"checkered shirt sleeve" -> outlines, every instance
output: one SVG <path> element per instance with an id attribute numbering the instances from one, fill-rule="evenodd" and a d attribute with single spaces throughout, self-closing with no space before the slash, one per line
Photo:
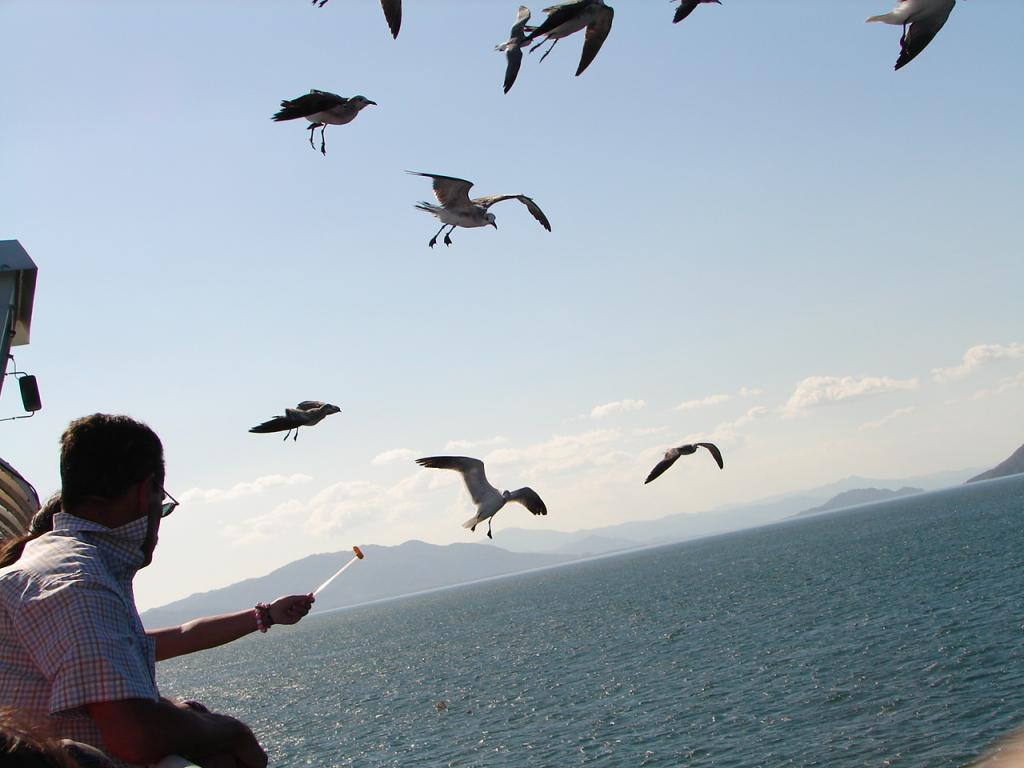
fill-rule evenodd
<path id="1" fill-rule="evenodd" d="M 152 642 L 142 631 L 135 609 L 108 582 L 86 578 L 60 583 L 23 602 L 13 624 L 21 642 L 37 667 L 47 675 L 51 685 L 49 712 L 55 714 L 93 703 L 135 698 L 157 700 L 159 696 L 155 681 L 155 665 Z"/>

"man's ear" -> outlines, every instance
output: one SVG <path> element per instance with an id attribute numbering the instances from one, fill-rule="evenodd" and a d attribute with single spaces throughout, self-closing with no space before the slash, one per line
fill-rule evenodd
<path id="1" fill-rule="evenodd" d="M 151 496 L 159 491 L 156 483 L 154 474 L 150 473 L 141 480 L 135 489 L 134 495 L 140 514 L 136 517 L 140 517 L 147 514 L 151 504 Z"/>

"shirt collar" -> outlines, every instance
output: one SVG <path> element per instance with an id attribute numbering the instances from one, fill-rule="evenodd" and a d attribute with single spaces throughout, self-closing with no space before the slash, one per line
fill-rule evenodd
<path id="1" fill-rule="evenodd" d="M 148 518 L 143 516 L 123 525 L 114 528 L 64 512 L 54 514 L 53 523 L 54 533 L 89 534 L 88 538 L 96 542 L 105 558 L 109 558 L 111 566 L 117 567 L 133 573 L 143 566 L 145 558 L 142 548 L 148 529 Z"/>

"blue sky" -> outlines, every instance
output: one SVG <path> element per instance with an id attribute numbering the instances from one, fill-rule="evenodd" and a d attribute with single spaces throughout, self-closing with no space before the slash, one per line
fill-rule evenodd
<path id="1" fill-rule="evenodd" d="M 507 36 L 517 3 L 409 0 L 396 42 L 375 0 L 240 2 L 5 2 L 1 6 L 0 239 L 18 238 L 40 267 L 31 345 L 15 349 L 19 367 L 38 375 L 45 409 L 32 419 L 2 426 L 0 453 L 47 494 L 57 487 L 56 440 L 69 419 L 94 411 L 126 412 L 151 424 L 166 441 L 169 487 L 184 503 L 163 528 L 155 562 L 137 581 L 143 608 L 259 574 L 305 554 L 418 538 L 437 543 L 478 539 L 458 526 L 472 511 L 454 476 L 415 468 L 412 456 L 454 452 L 485 457 L 495 486 L 533 485 L 552 512 L 536 521 L 515 507 L 499 514 L 495 529 L 535 525 L 568 530 L 715 507 L 826 483 L 850 474 L 892 477 L 995 464 L 1024 441 L 1024 274 L 1020 212 L 1024 174 L 1022 72 L 1016 32 L 1024 23 L 1024 5 L 1010 0 L 959 3 L 942 33 L 912 64 L 894 74 L 900 29 L 863 21 L 890 8 L 888 0 L 758 2 L 724 0 L 673 26 L 667 1 L 619 2 L 612 34 L 586 74 L 574 78 L 581 38 L 563 40 L 543 64 L 529 55 L 513 91 L 502 95 L 503 57 L 492 48 Z M 553 223 L 548 234 L 514 201 L 495 206 L 499 230 L 456 230 L 453 248 L 426 248 L 436 222 L 412 205 L 430 197 L 428 183 L 405 169 L 469 177 L 477 194 L 524 193 L 534 197 Z M 270 121 L 278 103 L 314 88 L 376 100 L 350 125 L 327 129 L 328 157 L 311 150 L 302 124 Z M 338 403 L 344 411 L 292 442 L 247 433 L 248 427 L 310 397 Z M 726 456 L 726 473 L 695 456 L 647 488 L 641 482 L 666 446 L 700 436 L 717 440 Z M 19 412 L 16 386 L 0 396 L 2 416 Z"/>

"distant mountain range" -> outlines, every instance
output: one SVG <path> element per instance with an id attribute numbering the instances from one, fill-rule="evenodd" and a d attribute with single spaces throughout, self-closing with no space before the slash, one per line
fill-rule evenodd
<path id="1" fill-rule="evenodd" d="M 365 557 L 317 596 L 315 609 L 319 611 L 333 609 L 562 564 L 580 558 L 570 555 L 510 553 L 493 545 L 461 543 L 438 546 L 418 541 L 410 541 L 396 547 L 362 546 Z M 351 549 L 343 552 L 317 554 L 293 562 L 261 577 L 249 579 L 224 588 L 194 595 L 141 614 L 145 625 L 151 629 L 176 625 L 198 617 L 236 611 L 259 602 L 290 594 L 306 594 L 322 583 L 352 556 Z"/>
<path id="2" fill-rule="evenodd" d="M 777 522 L 814 507 L 820 507 L 850 491 L 867 489 L 892 492 L 913 484 L 915 492 L 959 485 L 978 471 L 973 469 L 918 477 L 888 480 L 851 477 L 808 491 L 715 509 L 708 512 L 678 514 L 652 520 L 639 520 L 594 529 L 571 532 L 531 529 L 501 529 L 496 535 L 496 543 L 472 543 L 438 546 L 412 540 L 396 547 L 363 546 L 366 557 L 317 597 L 316 611 L 333 609 L 558 565 L 608 553 L 699 538 Z M 350 551 L 313 555 L 293 562 L 266 575 L 189 597 L 143 613 L 142 618 L 148 628 L 176 625 L 197 617 L 235 611 L 285 594 L 305 594 L 324 581 L 352 555 Z"/>
<path id="3" fill-rule="evenodd" d="M 879 502 L 891 499 L 925 492 L 922 488 L 904 487 L 896 490 L 872 488 L 856 489 L 843 492 L 833 497 L 823 504 L 797 513 L 792 517 L 798 517 L 842 509 L 865 504 Z"/>
<path id="4" fill-rule="evenodd" d="M 1024 473 L 1024 445 L 1022 445 L 1008 458 L 995 467 L 987 471 L 970 478 L 967 483 L 983 480 L 1007 476 L 1015 474 Z"/>
<path id="5" fill-rule="evenodd" d="M 522 552 L 593 555 L 625 549 L 661 544 L 719 534 L 780 521 L 797 513 L 822 504 L 845 491 L 867 488 L 896 490 L 907 485 L 928 491 L 958 485 L 977 472 L 976 468 L 906 478 L 882 479 L 851 476 L 827 485 L 797 493 L 771 497 L 750 503 L 730 505 L 706 512 L 677 514 L 653 520 L 634 521 L 600 528 L 571 532 L 561 532 L 538 529 L 503 528 L 495 534 L 497 545 L 512 552 Z"/>

